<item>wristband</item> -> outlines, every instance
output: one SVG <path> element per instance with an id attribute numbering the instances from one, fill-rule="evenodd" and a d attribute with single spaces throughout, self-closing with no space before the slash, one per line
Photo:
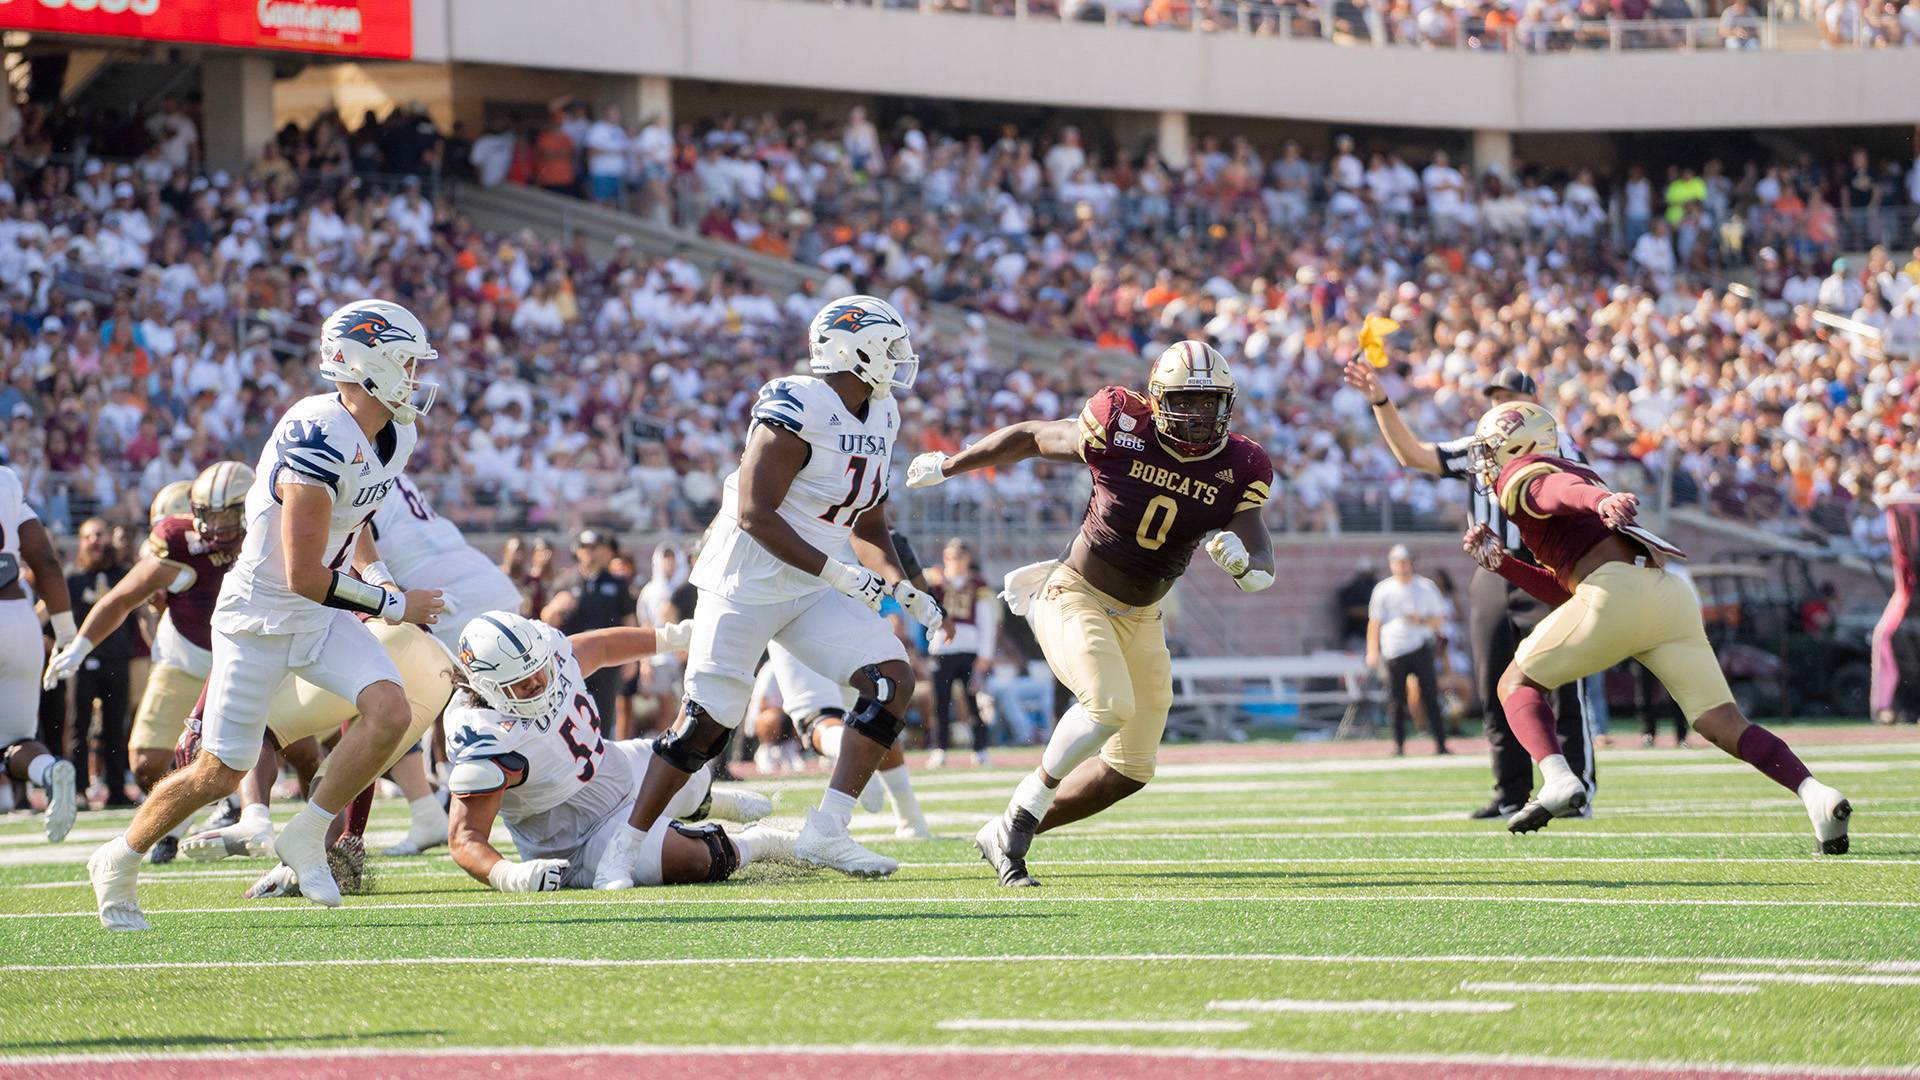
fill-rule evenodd
<path id="1" fill-rule="evenodd" d="M 77 627 L 72 610 L 49 614 L 49 621 L 52 628 L 56 644 L 63 645 L 73 640 L 77 635 Z"/>
<path id="2" fill-rule="evenodd" d="M 359 572 L 362 580 L 370 584 L 383 587 L 396 587 L 398 583 L 392 575 L 383 560 L 377 560 L 364 568 Z"/>
<path id="3" fill-rule="evenodd" d="M 502 879 L 512 875 L 519 864 L 502 857 L 488 872 L 488 884 L 497 891 L 508 892 L 510 883 Z"/>
<path id="4" fill-rule="evenodd" d="M 404 598 L 397 592 L 349 576 L 335 570 L 327 593 L 322 605 L 373 616 L 398 619 L 405 606 Z"/>
<path id="5" fill-rule="evenodd" d="M 1369 401 L 1370 408 L 1375 409 L 1384 407 L 1391 403 L 1390 397 L 1384 396 L 1378 401 Z"/>

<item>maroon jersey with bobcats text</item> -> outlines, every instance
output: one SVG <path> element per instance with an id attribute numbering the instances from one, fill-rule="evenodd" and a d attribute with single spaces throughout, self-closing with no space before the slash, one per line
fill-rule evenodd
<path id="1" fill-rule="evenodd" d="M 191 582 L 177 592 L 170 583 L 166 606 L 174 626 L 186 640 L 201 648 L 212 649 L 210 621 L 224 577 L 238 555 L 238 544 L 226 549 L 216 549 L 205 542 L 196 531 L 192 517 L 182 515 L 165 518 L 154 525 L 146 544 L 146 554 L 185 567 L 191 576 Z"/>
<path id="2" fill-rule="evenodd" d="M 1093 394 L 1080 415 L 1080 452 L 1092 474 L 1094 489 L 1080 533 L 1093 552 L 1113 567 L 1142 580 L 1171 580 L 1183 574 L 1197 545 L 1210 533 L 1226 526 L 1236 513 L 1261 506 L 1269 499 L 1273 465 L 1257 443 L 1233 433 L 1213 451 L 1194 459 L 1169 449 L 1157 435 L 1148 399 L 1122 387 L 1108 386 Z"/>
<path id="3" fill-rule="evenodd" d="M 1494 491 L 1505 513 L 1519 531 L 1526 546 L 1565 589 L 1571 589 L 1570 572 L 1582 557 L 1616 531 L 1640 544 L 1657 563 L 1667 558 L 1685 558 L 1681 550 L 1642 527 L 1633 525 L 1616 530 L 1608 526 L 1596 511 L 1587 508 L 1552 514 L 1540 511 L 1541 486 L 1556 474 L 1564 474 L 1605 494 L 1611 490 L 1598 474 L 1586 466 L 1555 455 L 1535 454 L 1519 456 L 1506 464 L 1496 481 Z"/>

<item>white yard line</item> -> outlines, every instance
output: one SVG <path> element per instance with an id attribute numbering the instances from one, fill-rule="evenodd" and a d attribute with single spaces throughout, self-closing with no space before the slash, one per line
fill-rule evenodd
<path id="1" fill-rule="evenodd" d="M 1515 1007 L 1515 1002 L 1499 1001 L 1428 1000 L 1402 1001 L 1315 999 L 1250 999 L 1246 1000 L 1217 1000 L 1206 1003 L 1208 1010 L 1238 1012 L 1302 1013 L 1492 1013 L 1509 1011 Z"/>
<path id="2" fill-rule="evenodd" d="M 1787 983 L 1809 985 L 1906 986 L 1920 986 L 1920 975 L 1880 974 L 1832 974 L 1767 972 L 1734 974 L 1707 973 L 1697 976 L 1702 982 L 1712 984 L 1733 980 L 1752 982 Z"/>
<path id="3" fill-rule="evenodd" d="M 1319 1052 L 1220 1048 L 1200 1046 L 1148 1047 L 1107 1044 L 982 1045 L 856 1044 L 644 1046 L 624 1045 L 417 1047 L 328 1046 L 259 1050 L 206 1050 L 156 1054 L 71 1054 L 0 1057 L 0 1063 L 29 1066 L 79 1065 L 129 1061 L 165 1063 L 192 1062 L 342 1060 L 393 1058 L 427 1059 L 466 1056 L 490 1058 L 567 1058 L 591 1055 L 618 1055 L 641 1059 L 674 1056 L 740 1057 L 744 1056 L 815 1057 L 876 1056 L 890 1058 L 979 1057 L 984 1069 L 1004 1068 L 1007 1061 L 1031 1057 L 1110 1056 L 1175 1061 L 1189 1060 L 1248 1061 L 1279 1063 L 1426 1066 L 1503 1066 L 1556 1070 L 1625 1070 L 1683 1074 L 1767 1075 L 1801 1077 L 1920 1077 L 1920 1065 L 1846 1067 L 1790 1063 L 1759 1063 L 1554 1057 L 1534 1055 Z"/>
<path id="4" fill-rule="evenodd" d="M 1460 989 L 1473 992 L 1534 993 L 1546 995 L 1577 994 L 1627 994 L 1744 995 L 1757 993 L 1760 987 L 1735 983 L 1610 983 L 1483 981 L 1467 981 L 1460 985 Z"/>
<path id="5" fill-rule="evenodd" d="M 1199 1020 L 1140 1020 L 989 1018 L 959 1018 L 939 1021 L 935 1028 L 945 1031 L 1007 1031 L 1073 1033 L 1095 1032 L 1218 1033 L 1233 1033 L 1247 1030 L 1251 1024 L 1241 1021 Z"/>

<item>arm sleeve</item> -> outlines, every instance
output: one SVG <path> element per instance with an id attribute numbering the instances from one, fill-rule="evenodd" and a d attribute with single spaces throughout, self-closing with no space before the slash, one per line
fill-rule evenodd
<path id="1" fill-rule="evenodd" d="M 1531 480 L 1524 486 L 1521 506 L 1537 517 L 1568 514 L 1583 511 L 1595 511 L 1600 503 L 1610 494 L 1606 489 L 1567 472 L 1554 472 Z"/>
<path id="2" fill-rule="evenodd" d="M 1551 607 L 1558 607 L 1572 597 L 1550 571 L 1510 556 L 1503 559 L 1497 572 L 1505 579 Z"/>

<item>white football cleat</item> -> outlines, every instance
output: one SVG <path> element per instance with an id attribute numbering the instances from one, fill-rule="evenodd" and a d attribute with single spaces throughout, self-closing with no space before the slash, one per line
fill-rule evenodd
<path id="1" fill-rule="evenodd" d="M 795 854 L 795 843 L 798 837 L 797 833 L 764 825 L 753 825 L 737 834 L 735 843 L 747 843 L 754 848 L 754 861 L 791 866 L 803 866 Z"/>
<path id="2" fill-rule="evenodd" d="M 618 891 L 633 888 L 633 867 L 637 857 L 639 842 L 645 835 L 628 823 L 620 828 L 603 853 L 595 869 L 593 889 L 603 891 Z"/>
<path id="3" fill-rule="evenodd" d="M 929 769 L 943 768 L 946 762 L 946 750 L 936 748 L 929 752 L 925 767 Z"/>
<path id="4" fill-rule="evenodd" d="M 713 818 L 745 824 L 757 821 L 770 815 L 773 807 L 771 798 L 750 790 L 731 788 L 712 788 L 709 792 L 708 815 Z"/>
<path id="5" fill-rule="evenodd" d="M 412 856 L 421 855 L 431 848 L 447 844 L 448 814 L 435 803 L 423 818 L 417 815 L 412 819 L 407 836 L 400 841 L 384 849 L 382 854 L 388 856 Z"/>
<path id="6" fill-rule="evenodd" d="M 339 907 L 342 901 L 340 890 L 328 862 L 324 833 L 301 829 L 283 833 L 273 845 L 273 852 L 293 871 L 303 896 L 325 907 Z"/>
<path id="7" fill-rule="evenodd" d="M 96 897 L 98 916 L 103 927 L 110 931 L 143 931 L 151 928 L 139 907 L 137 897 L 138 860 L 129 867 L 121 867 L 112 850 L 119 838 L 100 847 L 90 858 L 87 865 L 89 877 Z"/>
<path id="8" fill-rule="evenodd" d="M 1809 777 L 1801 786 L 1798 792 L 1806 808 L 1815 831 L 1819 853 L 1829 855 L 1848 854 L 1850 842 L 1848 833 L 1851 805 L 1836 789 Z"/>
<path id="9" fill-rule="evenodd" d="M 242 823 L 197 833 L 180 842 L 179 853 L 195 861 L 215 861 L 229 857 L 266 858 L 273 856 L 275 836 L 271 821 L 258 828 Z"/>
<path id="10" fill-rule="evenodd" d="M 982 749 L 974 752 L 975 763 L 977 767 L 986 768 L 990 767 L 990 758 L 987 750 Z"/>
<path id="11" fill-rule="evenodd" d="M 1534 831 L 1544 827 L 1552 818 L 1577 815 L 1587 803 L 1586 788 L 1579 778 L 1569 771 L 1544 782 L 1540 792 L 1508 821 L 1508 830 L 1516 834 Z"/>
<path id="12" fill-rule="evenodd" d="M 911 819 L 902 819 L 898 821 L 895 830 L 895 838 L 902 840 L 926 840 L 931 838 L 930 827 L 923 814 Z"/>
<path id="13" fill-rule="evenodd" d="M 282 862 L 270 870 L 245 891 L 244 898 L 252 899 L 296 897 L 301 895 L 298 879 L 291 868 Z"/>
<path id="14" fill-rule="evenodd" d="M 885 808 L 885 789 L 876 776 L 870 779 L 860 793 L 857 801 L 860 808 L 868 813 L 878 813 Z"/>
<path id="15" fill-rule="evenodd" d="M 75 787 L 75 767 L 71 762 L 57 759 L 48 770 L 46 788 L 48 800 L 45 821 L 45 834 L 48 841 L 55 844 L 64 840 L 74 824 L 77 811 L 77 799 Z"/>
<path id="16" fill-rule="evenodd" d="M 897 861 L 869 850 L 853 840 L 835 818 L 815 808 L 807 810 L 804 826 L 794 842 L 794 856 L 804 865 L 831 868 L 856 877 L 884 877 L 890 875 L 898 869 Z"/>

